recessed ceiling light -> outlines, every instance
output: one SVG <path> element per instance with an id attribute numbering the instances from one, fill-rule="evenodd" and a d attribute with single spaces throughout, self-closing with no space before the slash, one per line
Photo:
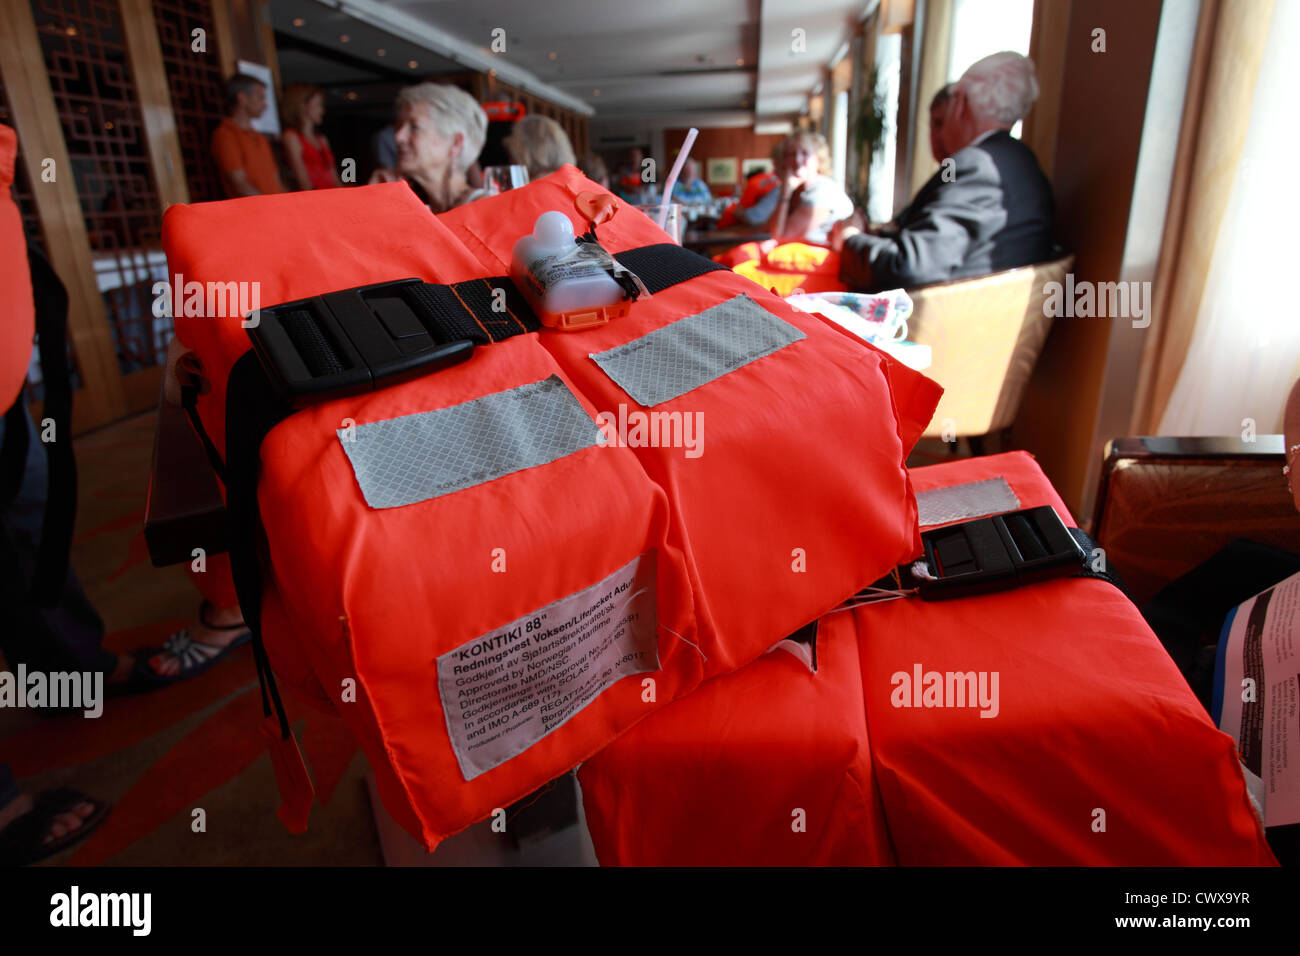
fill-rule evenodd
<path id="1" fill-rule="evenodd" d="M 339 35 L 339 41 L 342 43 L 346 43 L 350 42 L 350 36 L 346 34 Z"/>
<path id="2" fill-rule="evenodd" d="M 346 98 L 351 101 L 355 101 L 358 97 L 357 91 L 347 91 Z"/>
<path id="3" fill-rule="evenodd" d="M 103 125 L 105 130 L 111 130 L 114 128 L 114 124 L 111 122 L 107 122 Z"/>
<path id="4" fill-rule="evenodd" d="M 74 26 L 68 26 L 65 30 L 66 36 L 77 36 L 77 28 Z"/>
<path id="5" fill-rule="evenodd" d="M 408 61 L 408 68 L 415 69 L 419 66 L 418 61 L 413 59 Z"/>
<path id="6" fill-rule="evenodd" d="M 739 58 L 735 61 L 737 66 L 742 67 L 745 65 L 745 61 L 743 58 Z"/>
<path id="7" fill-rule="evenodd" d="M 305 20 L 301 17 L 297 17 L 292 20 L 292 25 L 296 27 L 300 27 L 305 24 Z"/>
<path id="8" fill-rule="evenodd" d="M 554 61 L 558 59 L 558 55 L 556 51 L 550 51 L 548 54 L 548 60 Z"/>
<path id="9" fill-rule="evenodd" d="M 597 97 L 601 94 L 599 89 L 594 89 L 592 95 Z"/>
<path id="10" fill-rule="evenodd" d="M 376 55 L 380 57 L 386 56 L 386 51 L 383 47 L 376 50 Z"/>

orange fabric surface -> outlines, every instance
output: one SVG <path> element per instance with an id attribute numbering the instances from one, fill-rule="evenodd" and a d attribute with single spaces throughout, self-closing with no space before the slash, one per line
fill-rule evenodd
<path id="1" fill-rule="evenodd" d="M 4 262 L 5 280 L 0 285 L 0 413 L 9 408 L 18 398 L 24 383 L 33 348 L 34 328 L 34 303 L 24 235 L 19 210 L 11 196 L 17 149 L 16 133 L 10 127 L 0 124 L 0 262 Z"/>
<path id="2" fill-rule="evenodd" d="M 264 135 L 252 129 L 245 129 L 226 116 L 212 133 L 212 154 L 226 184 L 231 173 L 243 170 L 250 184 L 264 194 L 280 193 L 284 190 L 270 144 Z"/>
<path id="3" fill-rule="evenodd" d="M 205 560 L 205 570 L 201 572 L 195 571 L 191 568 L 188 573 L 192 582 L 201 595 L 216 608 L 221 609 L 234 607 L 239 604 L 233 581 L 229 555 L 222 553 L 208 556 Z"/>
<path id="4" fill-rule="evenodd" d="M 1090 579 L 1062 579 L 1004 593 L 948 602 L 901 600 L 827 614 L 820 622 L 819 648 L 826 656 L 825 671 L 812 676 L 779 652 L 718 681 L 639 724 L 580 769 L 587 822 L 603 864 L 821 864 L 896 861 L 905 865 L 1265 865 L 1275 863 L 1248 800 L 1232 740 L 1216 729 L 1135 607 L 1112 584 Z M 1050 504 L 1068 525 L 1074 522 L 1031 456 L 1017 452 L 912 470 L 917 491 L 1003 476 L 1025 507 Z M 984 718 L 971 707 L 894 707 L 895 673 L 911 674 L 918 663 L 926 672 L 999 672 L 997 717 Z M 809 807 L 807 834 L 789 832 L 793 807 Z M 839 669 L 857 659 L 862 680 L 854 682 Z"/>
<path id="5" fill-rule="evenodd" d="M 259 497 L 270 555 L 263 624 L 273 665 L 291 687 L 343 715 L 366 750 L 391 813 L 430 846 L 586 760 L 622 731 L 708 679 L 750 662 L 784 635 L 910 554 L 916 544 L 915 512 L 903 459 L 938 399 L 939 387 L 841 332 L 722 271 L 671 286 L 612 324 L 578 333 L 536 332 L 481 348 L 463 365 L 361 396 L 312 405 L 273 428 L 263 444 Z M 357 425 L 445 407 L 558 375 L 590 415 L 638 407 L 588 357 L 742 293 L 804 333 L 805 338 L 658 407 L 704 417 L 704 454 L 688 459 L 681 448 L 597 446 L 460 491 L 399 508 L 373 510 L 366 505 L 336 431 L 349 418 Z M 404 184 L 272 196 L 168 209 L 163 232 L 171 271 L 194 281 L 259 281 L 262 306 L 353 286 L 414 276 L 441 283 L 506 274 L 513 244 L 549 208 L 572 212 L 577 193 L 599 188 L 569 167 L 526 186 L 434 218 Z M 659 666 L 648 698 L 640 674 L 616 682 L 522 753 L 466 782 L 455 757 L 432 663 L 437 657 L 595 583 L 641 554 L 652 555 L 656 578 Z M 200 399 L 199 414 L 223 448 L 224 384 L 231 365 L 250 345 L 238 317 L 179 316 L 178 334 L 198 355 L 214 389 Z M 601 242 L 615 253 L 667 239 L 645 216 L 617 215 L 599 228 Z M 506 574 L 492 569 L 497 547 L 507 555 Z M 789 495 L 815 474 L 815 494 Z M 356 702 L 340 698 L 348 682 L 355 682 Z"/>
<path id="6" fill-rule="evenodd" d="M 849 613 L 833 613 L 822 618 L 817 639 L 818 671 L 811 673 L 801 660 L 777 649 L 734 673 L 715 681 L 637 725 L 579 769 L 587 824 L 601 865 L 704 866 L 890 865 L 896 862 L 871 764 L 858 661 L 858 636 Z"/>

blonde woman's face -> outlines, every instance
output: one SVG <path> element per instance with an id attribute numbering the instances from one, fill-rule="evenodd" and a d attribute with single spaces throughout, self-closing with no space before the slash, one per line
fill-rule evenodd
<path id="1" fill-rule="evenodd" d="M 818 160 L 816 152 L 807 140 L 799 139 L 786 144 L 784 155 L 784 166 L 786 174 L 805 178 L 815 176 L 819 170 Z"/>
<path id="2" fill-rule="evenodd" d="M 445 174 L 452 165 L 454 156 L 459 152 L 461 139 L 459 134 L 450 138 L 443 135 L 434 123 L 427 107 L 422 104 L 403 104 L 399 110 L 395 141 L 397 147 L 398 171 L 405 175 L 419 174 L 430 177 L 436 177 Z"/>
<path id="3" fill-rule="evenodd" d="M 325 105 L 323 93 L 318 93 L 308 100 L 305 106 L 304 112 L 307 119 L 314 124 L 319 124 L 323 121 L 325 110 Z"/>

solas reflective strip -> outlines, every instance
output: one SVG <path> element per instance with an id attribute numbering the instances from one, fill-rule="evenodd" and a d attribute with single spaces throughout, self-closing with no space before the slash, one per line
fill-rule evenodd
<path id="1" fill-rule="evenodd" d="M 699 313 L 678 320 L 610 350 L 590 355 L 597 365 L 639 404 L 650 407 L 669 401 L 806 337 L 804 333 L 741 294 Z"/>
<path id="2" fill-rule="evenodd" d="M 552 377 L 449 407 L 337 430 L 367 504 L 376 509 L 397 507 L 427 500 L 549 462 L 599 443 L 600 429 L 557 375 Z"/>

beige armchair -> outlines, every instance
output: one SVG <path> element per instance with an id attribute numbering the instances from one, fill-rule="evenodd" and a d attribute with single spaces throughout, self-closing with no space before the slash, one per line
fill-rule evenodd
<path id="1" fill-rule="evenodd" d="M 973 449 L 979 454 L 983 436 L 1009 428 L 1016 416 L 1028 382 L 1053 322 L 1043 309 L 1046 283 L 1063 281 L 1075 258 L 1068 255 L 1053 261 L 974 278 L 954 280 L 908 290 L 915 307 L 909 322 L 909 339 L 932 347 L 932 365 L 924 372 L 946 389 L 924 437 L 971 439 Z"/>

